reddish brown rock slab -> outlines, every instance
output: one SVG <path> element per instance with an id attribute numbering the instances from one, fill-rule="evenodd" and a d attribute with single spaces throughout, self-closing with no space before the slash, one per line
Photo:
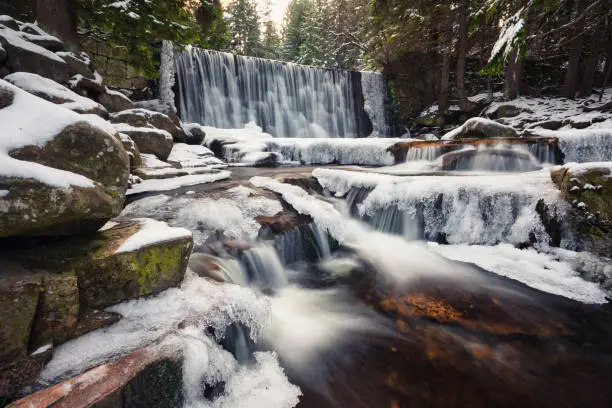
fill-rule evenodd
<path id="1" fill-rule="evenodd" d="M 124 387 L 141 372 L 153 363 L 164 360 L 175 360 L 179 357 L 176 352 L 175 348 L 161 345 L 156 345 L 137 350 L 117 361 L 99 366 L 73 378 L 47 388 L 15 402 L 9 405 L 10 408 L 44 408 L 52 406 L 56 408 L 85 408 L 101 402 L 110 397 Z"/>

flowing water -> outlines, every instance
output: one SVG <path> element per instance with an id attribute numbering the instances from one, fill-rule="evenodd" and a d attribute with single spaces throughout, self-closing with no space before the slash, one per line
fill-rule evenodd
<path id="1" fill-rule="evenodd" d="M 387 136 L 392 133 L 385 107 L 388 97 L 384 78 L 378 73 L 364 73 L 317 68 L 194 48 L 175 56 L 178 94 L 178 109 L 184 122 L 194 122 L 218 128 L 242 128 L 251 121 L 275 137 L 362 137 L 370 135 Z"/>

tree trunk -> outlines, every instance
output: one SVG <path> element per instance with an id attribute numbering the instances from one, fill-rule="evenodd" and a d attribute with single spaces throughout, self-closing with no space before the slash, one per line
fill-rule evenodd
<path id="1" fill-rule="evenodd" d="M 520 92 L 521 75 L 522 67 L 522 63 L 519 57 L 519 51 L 516 47 L 510 54 L 509 56 L 505 73 L 505 97 L 509 100 L 515 99 L 519 96 Z"/>
<path id="2" fill-rule="evenodd" d="M 77 35 L 77 0 L 37 0 L 37 19 L 39 24 L 50 33 L 60 37 L 63 41 L 72 46 L 77 46 L 78 42 Z"/>
<path id="3" fill-rule="evenodd" d="M 473 105 L 468 100 L 465 87 L 465 79 L 466 59 L 468 35 L 468 6 L 466 2 L 461 2 L 458 11 L 459 26 L 457 52 L 456 78 L 457 96 L 458 96 L 460 109 L 465 112 L 469 112 L 473 109 Z"/>
<path id="4" fill-rule="evenodd" d="M 592 94 L 597 69 L 597 65 L 599 61 L 599 55 L 600 50 L 599 43 L 596 38 L 592 38 L 590 47 L 589 54 L 586 59 L 584 65 L 584 70 L 582 78 L 582 82 L 580 92 L 580 97 L 586 97 Z"/>
<path id="5" fill-rule="evenodd" d="M 443 49 L 442 52 L 442 64 L 440 84 L 440 90 L 438 99 L 439 109 L 440 112 L 447 112 L 449 108 L 449 99 L 450 77 L 449 79 L 450 72 L 451 58 L 449 50 Z"/>
<path id="6" fill-rule="evenodd" d="M 584 42 L 583 37 L 584 23 L 578 23 L 571 34 L 574 37 L 569 45 L 568 56 L 568 64 L 566 74 L 562 91 L 562 95 L 567 98 L 574 99 L 576 95 L 580 66 L 580 60 Z M 576 10 L 573 16 L 574 19 L 578 18 L 584 9 L 584 0 L 576 0 Z"/>

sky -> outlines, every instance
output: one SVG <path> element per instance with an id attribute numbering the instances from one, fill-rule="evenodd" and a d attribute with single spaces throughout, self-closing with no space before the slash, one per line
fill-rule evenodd
<path id="1" fill-rule="evenodd" d="M 285 12 L 291 0 L 271 0 L 272 9 L 271 18 L 280 27 L 282 24 Z M 222 4 L 225 5 L 229 4 L 233 0 L 222 0 Z M 256 0 L 257 3 L 264 3 L 260 0 Z"/>

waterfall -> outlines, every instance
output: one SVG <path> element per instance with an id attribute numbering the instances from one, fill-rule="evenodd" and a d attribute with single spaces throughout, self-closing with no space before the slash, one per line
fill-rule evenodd
<path id="1" fill-rule="evenodd" d="M 391 127 L 386 125 L 384 102 L 386 95 L 384 78 L 379 74 L 317 68 L 250 57 L 244 57 L 222 52 L 192 48 L 175 56 L 175 66 L 177 75 L 178 107 L 182 120 L 219 128 L 242 128 L 252 121 L 266 132 L 276 137 L 362 137 L 371 135 L 388 136 Z"/>

